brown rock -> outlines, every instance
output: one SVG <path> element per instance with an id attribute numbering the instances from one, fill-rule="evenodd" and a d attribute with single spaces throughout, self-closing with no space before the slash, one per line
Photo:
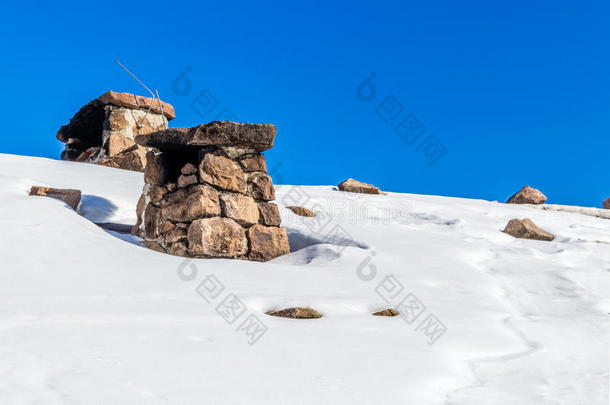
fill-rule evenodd
<path id="1" fill-rule="evenodd" d="M 81 194 L 80 190 L 72 189 L 58 189 L 40 186 L 32 186 L 29 195 L 34 196 L 45 196 L 61 200 L 69 206 L 76 211 L 81 199 Z"/>
<path id="2" fill-rule="evenodd" d="M 113 107 L 106 108 L 106 116 L 107 114 L 105 125 L 107 130 L 114 131 L 121 131 L 126 129 L 131 126 L 130 122 L 125 118 L 125 113 L 129 111 L 121 108 L 117 109 Z"/>
<path id="3" fill-rule="evenodd" d="M 129 149 L 136 145 L 135 142 L 117 133 L 110 133 L 105 145 L 106 145 L 107 156 L 111 157 L 116 155 Z"/>
<path id="4" fill-rule="evenodd" d="M 185 243 L 181 242 L 175 242 L 177 243 L 172 243 L 167 249 L 167 253 L 171 254 L 172 255 L 184 257 L 189 257 L 188 250 L 188 249 Z"/>
<path id="5" fill-rule="evenodd" d="M 164 187 L 156 185 L 152 185 L 149 189 L 148 194 L 150 201 L 154 203 L 158 203 L 163 200 L 164 196 L 166 195 L 167 191 Z"/>
<path id="6" fill-rule="evenodd" d="M 270 124 L 258 124 L 240 123 L 229 121 L 215 121 L 209 123 L 190 128 L 173 128 L 136 136 L 136 143 L 145 146 L 155 147 L 163 149 L 183 149 L 187 147 L 220 146 L 231 146 L 249 148 L 259 152 L 272 148 L 277 128 Z"/>
<path id="7" fill-rule="evenodd" d="M 166 243 L 171 244 L 177 242 L 186 242 L 187 238 L 187 232 L 185 229 L 181 228 L 175 228 L 166 234 L 165 239 Z"/>
<path id="8" fill-rule="evenodd" d="M 150 249 L 161 253 L 166 253 L 166 250 L 160 244 L 155 241 L 143 241 L 144 246 L 145 246 Z"/>
<path id="9" fill-rule="evenodd" d="M 383 194 L 380 189 L 370 184 L 364 183 L 356 180 L 352 178 L 350 178 L 338 184 L 338 189 L 342 191 L 352 192 L 356 193 L 373 194 Z"/>
<path id="10" fill-rule="evenodd" d="M 159 101 L 153 98 L 138 96 L 128 93 L 121 93 L 112 91 L 108 91 L 100 96 L 96 99 L 104 104 L 108 104 L 133 109 L 150 109 L 153 113 L 161 114 L 161 108 L 162 106 L 163 114 L 168 120 L 172 120 L 175 116 L 175 112 L 173 106 L 167 103 L 161 101 L 161 107 L 159 105 Z"/>
<path id="11" fill-rule="evenodd" d="M 548 199 L 543 193 L 538 190 L 526 185 L 518 192 L 514 195 L 508 199 L 506 203 L 515 204 L 542 204 Z"/>
<path id="12" fill-rule="evenodd" d="M 168 178 L 167 163 L 164 155 L 157 151 L 149 151 L 146 155 L 146 167 L 144 173 L 144 178 L 146 183 L 156 185 L 162 185 L 166 182 Z"/>
<path id="13" fill-rule="evenodd" d="M 159 226 L 159 233 L 161 234 L 165 234 L 171 231 L 176 228 L 176 224 L 175 226 L 172 222 L 166 220 L 162 220 L 161 224 Z"/>
<path id="14" fill-rule="evenodd" d="M 231 159 L 236 160 L 247 155 L 254 155 L 257 151 L 251 148 L 238 147 L 230 146 L 221 146 L 218 150 L 222 151 L 225 156 Z"/>
<path id="15" fill-rule="evenodd" d="M 184 188 L 194 184 L 198 184 L 198 179 L 196 175 L 180 175 L 178 178 L 177 184 L 178 188 Z"/>
<path id="16" fill-rule="evenodd" d="M 125 170 L 129 170 L 143 172 L 146 164 L 146 157 L 143 150 L 136 145 L 134 147 L 111 157 L 105 157 L 97 161 L 96 163 L 102 165 L 115 168 L 120 168 Z"/>
<path id="17" fill-rule="evenodd" d="M 257 204 L 253 198 L 244 195 L 232 193 L 220 193 L 220 200 L 223 216 L 233 219 L 240 224 L 246 226 L 250 226 L 259 223 L 259 209 Z"/>
<path id="18" fill-rule="evenodd" d="M 100 154 L 101 148 L 102 147 L 91 147 L 81 153 L 76 159 L 77 162 L 86 162 L 92 159 L 93 159 Z"/>
<path id="19" fill-rule="evenodd" d="M 158 229 L 160 221 L 161 209 L 152 204 L 148 204 L 145 210 L 144 219 L 144 235 L 146 239 L 156 239 L 159 235 L 159 229 Z"/>
<path id="20" fill-rule="evenodd" d="M 250 250 L 249 257 L 251 260 L 266 261 L 285 254 L 290 253 L 290 246 L 285 228 L 263 226 L 259 224 L 253 226 L 248 229 L 248 238 L 250 242 Z"/>
<path id="21" fill-rule="evenodd" d="M 317 215 L 308 209 L 300 206 L 289 206 L 286 208 L 288 208 L 292 211 L 297 215 L 305 217 L 314 217 Z"/>
<path id="22" fill-rule="evenodd" d="M 271 178 L 265 173 L 259 172 L 248 173 L 247 183 L 248 187 L 248 195 L 258 200 L 270 201 L 275 199 L 275 192 Z"/>
<path id="23" fill-rule="evenodd" d="M 609 198 L 605 200 L 602 205 L 604 209 L 610 209 L 610 198 Z"/>
<path id="24" fill-rule="evenodd" d="M 237 163 L 227 158 L 208 153 L 204 155 L 199 167 L 199 176 L 202 182 L 206 182 L 222 189 L 239 192 L 245 195 L 246 187 L 245 175 Z"/>
<path id="25" fill-rule="evenodd" d="M 514 237 L 519 238 L 531 239 L 545 241 L 551 241 L 556 237 L 548 232 L 542 229 L 537 226 L 528 218 L 523 219 L 511 219 L 508 223 L 506 227 L 503 232 L 504 232 Z"/>
<path id="26" fill-rule="evenodd" d="M 262 202 L 257 202 L 259 208 L 261 223 L 268 226 L 279 226 L 281 223 L 281 219 L 280 215 L 279 210 L 276 204 L 272 203 Z"/>
<path id="27" fill-rule="evenodd" d="M 267 172 L 266 164 L 264 155 L 260 154 L 256 154 L 258 155 L 244 157 L 239 160 L 243 170 L 246 172 L 252 172 L 256 171 Z"/>
<path id="28" fill-rule="evenodd" d="M 192 222 L 188 229 L 188 235 L 189 253 L 193 255 L 197 255 L 209 257 L 236 257 L 245 255 L 248 250 L 248 242 L 243 228 L 233 220 L 228 218 L 213 217 L 213 218 L 198 219 Z"/>
<path id="29" fill-rule="evenodd" d="M 192 175 L 197 173 L 197 167 L 191 163 L 187 163 L 184 167 L 181 168 L 181 174 L 186 175 Z"/>
<path id="30" fill-rule="evenodd" d="M 295 307 L 293 308 L 286 308 L 288 309 L 270 311 L 266 313 L 268 315 L 287 318 L 300 319 L 315 319 L 323 317 L 319 312 L 311 308 L 305 307 Z"/>
<path id="31" fill-rule="evenodd" d="M 178 188 L 176 183 L 167 183 L 165 187 L 169 192 L 173 192 L 177 190 L 177 188 Z"/>
<path id="32" fill-rule="evenodd" d="M 136 206 L 136 213 L 137 219 L 136 223 L 132 229 L 132 234 L 138 236 L 140 235 L 140 226 L 142 222 L 143 213 L 145 208 L 146 208 L 146 199 L 144 194 L 141 194 Z"/>
<path id="33" fill-rule="evenodd" d="M 387 316 L 391 317 L 399 315 L 398 311 L 392 308 L 388 308 L 390 309 L 386 309 L 378 311 L 372 314 L 372 315 L 377 316 Z"/>
<path id="34" fill-rule="evenodd" d="M 189 222 L 202 217 L 217 216 L 221 214 L 218 192 L 210 186 L 204 185 L 197 185 L 189 188 L 188 190 L 184 189 L 180 189 L 168 196 L 162 205 L 162 217 L 173 221 L 184 222 Z"/>

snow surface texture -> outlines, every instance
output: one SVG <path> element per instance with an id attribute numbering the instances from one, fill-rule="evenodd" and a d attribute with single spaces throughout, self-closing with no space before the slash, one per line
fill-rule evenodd
<path id="1" fill-rule="evenodd" d="M 356 195 L 338 191 L 333 187 L 277 186 L 278 202 L 294 253 L 266 263 L 226 260 L 186 260 L 140 247 L 138 238 L 104 231 L 91 222 L 135 223 L 135 205 L 142 188 L 142 174 L 86 164 L 0 154 L 0 211 L 2 268 L 0 272 L 0 404 L 452 404 L 608 404 L 610 282 L 610 220 L 576 214 L 546 211 L 486 201 L 392 193 L 382 196 Z M 558 237 L 552 242 L 518 240 L 501 232 L 509 219 L 527 217 Z M 81 189 L 84 195 L 79 216 L 58 200 L 26 195 L 31 185 Z M 299 305 L 313 307 L 324 315 L 322 319 L 296 320 L 266 316 L 265 311 Z M 402 317 L 373 317 L 370 312 L 398 304 L 404 297 Z M 316 218 L 299 218 L 284 206 L 296 202 L 318 213 Z M 251 314 L 265 328 L 240 328 Z M 224 310 L 228 302 L 239 302 L 234 312 Z"/>

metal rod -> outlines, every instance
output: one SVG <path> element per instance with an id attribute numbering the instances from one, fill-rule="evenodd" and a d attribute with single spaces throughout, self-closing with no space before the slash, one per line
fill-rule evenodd
<path id="1" fill-rule="evenodd" d="M 155 89 L 155 91 L 157 98 L 161 114 L 162 119 L 164 126 L 166 126 L 168 129 L 168 125 L 166 125 L 165 117 L 163 113 L 163 109 L 161 101 L 159 96 L 158 89 Z"/>
<path id="2" fill-rule="evenodd" d="M 120 66 L 131 76 L 140 84 L 151 94 L 154 99 L 155 97 L 155 96 L 153 92 L 145 85 L 134 75 L 124 66 L 117 60 L 114 61 Z"/>

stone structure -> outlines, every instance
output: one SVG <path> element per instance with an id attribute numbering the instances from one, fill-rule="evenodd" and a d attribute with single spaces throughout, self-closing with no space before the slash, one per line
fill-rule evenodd
<path id="1" fill-rule="evenodd" d="M 276 199 L 272 181 L 266 171 L 265 157 L 261 152 L 272 148 L 276 130 L 275 126 L 238 123 L 227 121 L 215 121 L 210 123 L 191 128 L 175 128 L 139 135 L 134 140 L 141 146 L 152 148 L 147 155 L 147 163 L 144 176 L 145 186 L 137 207 L 137 222 L 132 232 L 145 239 L 145 244 L 152 249 L 180 256 L 195 257 L 240 258 L 261 261 L 273 259 L 290 251 L 286 230 L 279 227 L 281 221 L 278 207 L 269 201 Z"/>
<path id="2" fill-rule="evenodd" d="M 174 108 L 169 104 L 150 98 L 138 96 L 128 93 L 120 93 L 108 91 L 81 108 L 70 120 L 68 124 L 61 127 L 56 136 L 58 140 L 67 143 L 61 156 L 62 160 L 68 160 L 95 163 L 113 167 L 139 171 L 144 171 L 146 149 L 135 144 L 134 139 L 136 135 L 148 133 L 162 129 L 167 128 L 168 121 L 175 117 Z"/>

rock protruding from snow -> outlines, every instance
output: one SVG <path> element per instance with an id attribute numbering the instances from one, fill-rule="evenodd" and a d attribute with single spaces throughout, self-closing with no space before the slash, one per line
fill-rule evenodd
<path id="1" fill-rule="evenodd" d="M 312 319 L 321 318 L 322 316 L 319 312 L 311 308 L 305 307 L 296 307 L 292 308 L 286 308 L 288 309 L 270 311 L 266 313 L 268 315 L 287 318 L 300 319 Z"/>
<path id="2" fill-rule="evenodd" d="M 287 208 L 297 215 L 305 217 L 315 217 L 316 215 L 315 213 L 308 209 L 304 207 L 298 206 L 288 206 Z"/>
<path id="3" fill-rule="evenodd" d="M 378 316 L 382 316 L 393 317 L 399 315 L 398 311 L 393 308 L 389 308 L 387 309 L 381 310 L 374 313 L 371 315 Z"/>
<path id="4" fill-rule="evenodd" d="M 604 201 L 603 202 L 602 207 L 605 209 L 610 209 L 610 198 L 608 198 Z"/>
<path id="5" fill-rule="evenodd" d="M 383 194 L 380 189 L 370 184 L 358 181 L 352 178 L 350 178 L 338 184 L 338 190 L 356 193 L 373 194 Z"/>
<path id="6" fill-rule="evenodd" d="M 191 130 L 181 129 L 162 131 L 166 135 L 175 132 L 187 135 L 169 137 L 162 142 L 156 143 L 157 135 L 150 137 L 137 137 L 136 141 L 148 146 L 158 146 L 148 151 L 144 179 L 146 184 L 137 207 L 138 220 L 133 232 L 152 244 L 146 244 L 171 254 L 195 257 L 239 258 L 260 261 L 266 261 L 291 252 L 286 230 L 279 227 L 281 220 L 278 207 L 268 201 L 275 199 L 275 190 L 271 179 L 267 173 L 263 155 L 256 151 L 264 142 L 269 148 L 275 135 L 275 127 L 271 125 L 242 124 L 229 122 L 216 122 L 195 127 L 191 135 L 186 134 Z"/>
<path id="7" fill-rule="evenodd" d="M 40 186 L 32 186 L 29 194 L 32 196 L 45 196 L 53 198 L 58 199 L 64 202 L 74 210 L 76 211 L 81 199 L 81 191 L 74 189 L 58 189 Z"/>
<path id="8" fill-rule="evenodd" d="M 511 219 L 503 231 L 504 232 L 516 238 L 532 239 L 544 241 L 552 241 L 555 237 L 554 235 L 540 228 L 531 220 L 527 218 L 522 219 Z"/>
<path id="9" fill-rule="evenodd" d="M 537 189 L 531 187 L 526 185 L 518 192 L 508 199 L 506 203 L 513 204 L 542 204 L 546 202 L 547 198 L 542 192 Z"/>
<path id="10" fill-rule="evenodd" d="M 61 159 L 95 163 L 111 167 L 137 171 L 143 171 L 145 166 L 145 157 L 147 149 L 134 143 L 135 136 L 159 130 L 167 127 L 167 122 L 175 117 L 174 109 L 171 105 L 152 98 L 148 98 L 128 93 L 121 93 L 109 91 L 85 105 L 70 119 L 69 123 L 61 127 L 56 136 L 58 140 L 67 144 L 62 154 Z"/>

